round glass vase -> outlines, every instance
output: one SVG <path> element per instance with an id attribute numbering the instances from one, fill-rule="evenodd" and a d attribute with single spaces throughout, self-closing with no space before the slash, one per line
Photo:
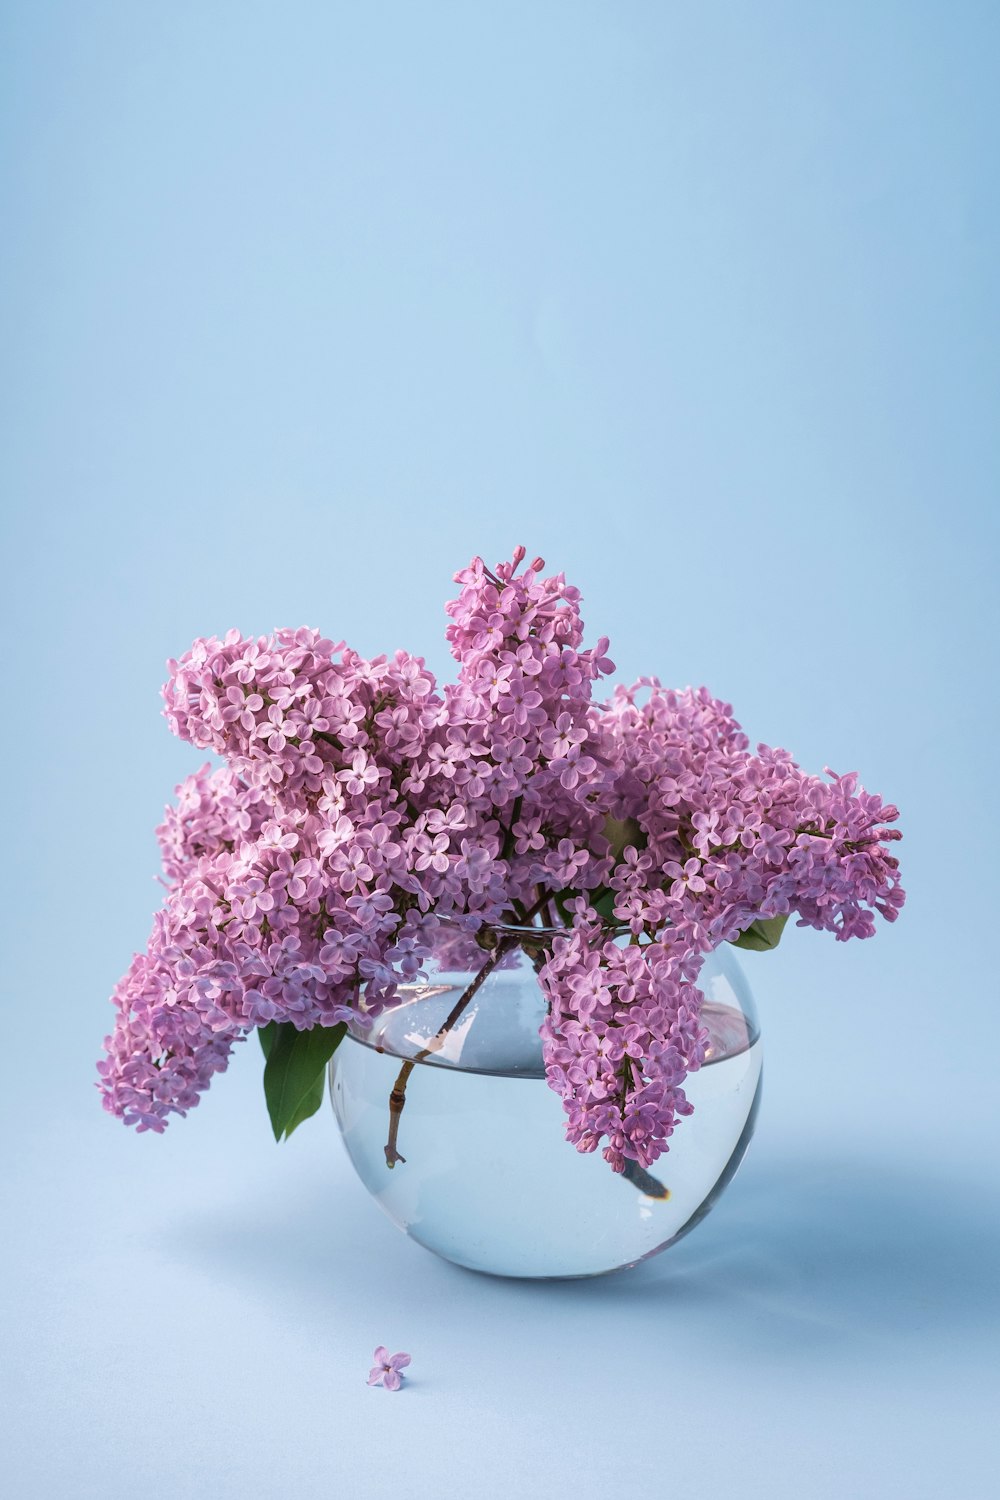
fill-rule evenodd
<path id="1" fill-rule="evenodd" d="M 400 986 L 399 1001 L 364 1030 L 351 1028 L 329 1064 L 330 1097 L 344 1143 L 359 1177 L 385 1213 L 413 1239 L 447 1260 L 477 1271 L 510 1277 L 565 1278 L 592 1276 L 632 1266 L 676 1243 L 703 1219 L 734 1175 L 752 1136 L 760 1094 L 761 1044 L 754 1002 L 741 969 L 728 946 L 708 956 L 698 982 L 706 997 L 701 1020 L 711 1035 L 705 1063 L 683 1085 L 695 1113 L 679 1120 L 667 1151 L 647 1173 L 630 1162 L 621 1176 L 612 1172 L 600 1152 L 579 1154 L 565 1139 L 561 1098 L 546 1084 L 539 1031 L 547 1006 L 530 957 L 518 946 L 488 973 L 443 1037 L 439 1031 L 488 958 L 473 942 L 445 943 L 436 962 L 425 963 L 423 981 Z M 388 1167 L 386 1148 L 390 1135 L 390 1098 L 405 1063 L 405 1104 L 397 1120 L 396 1164 Z M 518 935 L 517 928 L 496 928 L 495 939 Z"/>

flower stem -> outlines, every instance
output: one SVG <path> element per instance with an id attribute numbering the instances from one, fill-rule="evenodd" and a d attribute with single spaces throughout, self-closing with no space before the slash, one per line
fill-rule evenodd
<path id="1" fill-rule="evenodd" d="M 391 1171 L 397 1163 L 405 1163 L 407 1159 L 398 1152 L 398 1134 L 401 1115 L 406 1102 L 406 1087 L 415 1066 L 440 1049 L 452 1029 L 487 977 L 504 957 L 522 942 L 520 936 L 509 936 L 502 939 L 452 1008 L 445 1020 L 425 1046 L 402 1064 L 389 1096 L 389 1129 L 384 1151 L 387 1166 Z M 622 1176 L 648 1197 L 666 1200 L 670 1197 L 670 1189 L 636 1163 L 627 1158 Z M 526 911 L 518 902 L 513 903 L 516 918 L 526 929 L 552 898 L 552 893 L 543 889 L 534 903 Z M 528 955 L 537 974 L 544 966 L 546 960 L 540 951 L 528 949 Z"/>
<path id="2" fill-rule="evenodd" d="M 621 1176 L 632 1184 L 647 1197 L 665 1200 L 670 1198 L 671 1194 L 669 1189 L 632 1159 L 626 1158 Z"/>
<path id="3" fill-rule="evenodd" d="M 416 1065 L 441 1048 L 449 1033 L 482 984 L 501 959 L 517 945 L 517 939 L 509 936 L 500 942 L 472 981 L 455 1003 L 447 1017 L 433 1037 L 414 1056 L 403 1063 L 389 1097 L 390 1112 L 388 1138 L 384 1149 L 387 1167 L 391 1170 L 397 1162 L 405 1163 L 405 1158 L 397 1150 L 399 1122 L 406 1099 L 406 1088 L 409 1077 Z"/>

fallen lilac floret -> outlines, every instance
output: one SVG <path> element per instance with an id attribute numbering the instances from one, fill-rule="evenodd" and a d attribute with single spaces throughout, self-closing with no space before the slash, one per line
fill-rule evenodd
<path id="1" fill-rule="evenodd" d="M 403 1352 L 389 1355 L 386 1346 L 378 1346 L 375 1350 L 373 1356 L 375 1363 L 367 1379 L 369 1385 L 380 1385 L 391 1391 L 399 1390 L 403 1379 L 402 1372 L 411 1362 L 411 1355 Z"/>

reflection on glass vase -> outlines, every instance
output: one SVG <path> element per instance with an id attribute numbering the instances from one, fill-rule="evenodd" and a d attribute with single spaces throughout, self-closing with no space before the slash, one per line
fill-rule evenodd
<path id="1" fill-rule="evenodd" d="M 479 973 L 481 950 L 461 941 L 443 944 L 437 963 L 425 964 L 423 981 L 400 987 L 399 1002 L 365 1030 L 348 1033 L 330 1063 L 330 1093 L 346 1149 L 363 1183 L 389 1217 L 417 1242 L 459 1265 L 498 1275 L 535 1278 L 578 1278 L 629 1267 L 675 1243 L 704 1217 L 735 1173 L 752 1135 L 760 1094 L 761 1046 L 754 1002 L 737 960 L 728 946 L 707 957 L 699 982 L 706 996 L 701 1018 L 711 1037 L 706 1061 L 684 1084 L 695 1113 L 679 1121 L 668 1150 L 647 1173 L 629 1163 L 624 1175 L 614 1175 L 599 1153 L 579 1154 L 564 1138 L 562 1102 L 545 1081 L 539 1030 L 546 1004 L 530 958 L 517 947 L 486 976 L 442 1037 L 438 1031 Z M 397 1164 L 387 1167 L 391 1095 L 404 1068 L 406 1107 L 398 1117 Z M 498 940 L 515 929 L 497 929 Z"/>

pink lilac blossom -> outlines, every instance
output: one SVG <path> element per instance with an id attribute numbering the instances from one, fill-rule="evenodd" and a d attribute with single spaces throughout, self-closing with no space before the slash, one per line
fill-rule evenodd
<path id="1" fill-rule="evenodd" d="M 705 1058 L 697 979 L 705 954 L 761 917 L 789 917 L 843 939 L 873 935 L 876 914 L 893 921 L 904 901 L 892 846 L 897 809 L 861 788 L 856 774 L 810 776 L 783 750 L 750 746 L 729 707 L 701 689 L 670 690 L 648 677 L 598 702 L 593 688 L 613 670 L 606 638 L 585 648 L 578 591 L 519 550 L 493 571 L 477 558 L 460 574 L 446 634 L 459 672 L 440 689 L 422 659 L 401 651 L 370 661 L 308 629 L 198 640 L 169 670 L 164 714 L 175 733 L 226 758 L 186 779 L 159 829 L 167 894 L 144 954 L 137 956 L 113 995 L 118 1019 L 99 1070 L 106 1108 L 141 1130 L 161 1131 L 171 1113 L 186 1114 L 249 1031 L 279 1020 L 302 1030 L 376 1015 L 443 940 L 441 917 L 458 918 L 473 945 L 491 923 L 537 920 L 562 926 L 538 969 L 550 1010 L 542 1031 L 548 1082 L 563 1098 L 568 1139 L 582 1152 L 601 1148 L 612 1169 L 654 1162 L 689 1106 L 682 1083 Z"/>
<path id="2" fill-rule="evenodd" d="M 367 1384 L 371 1386 L 380 1385 L 391 1391 L 399 1391 L 403 1378 L 402 1372 L 412 1363 L 410 1354 L 403 1352 L 390 1355 L 385 1346 L 378 1346 L 373 1353 L 374 1364 L 367 1379 Z"/>

